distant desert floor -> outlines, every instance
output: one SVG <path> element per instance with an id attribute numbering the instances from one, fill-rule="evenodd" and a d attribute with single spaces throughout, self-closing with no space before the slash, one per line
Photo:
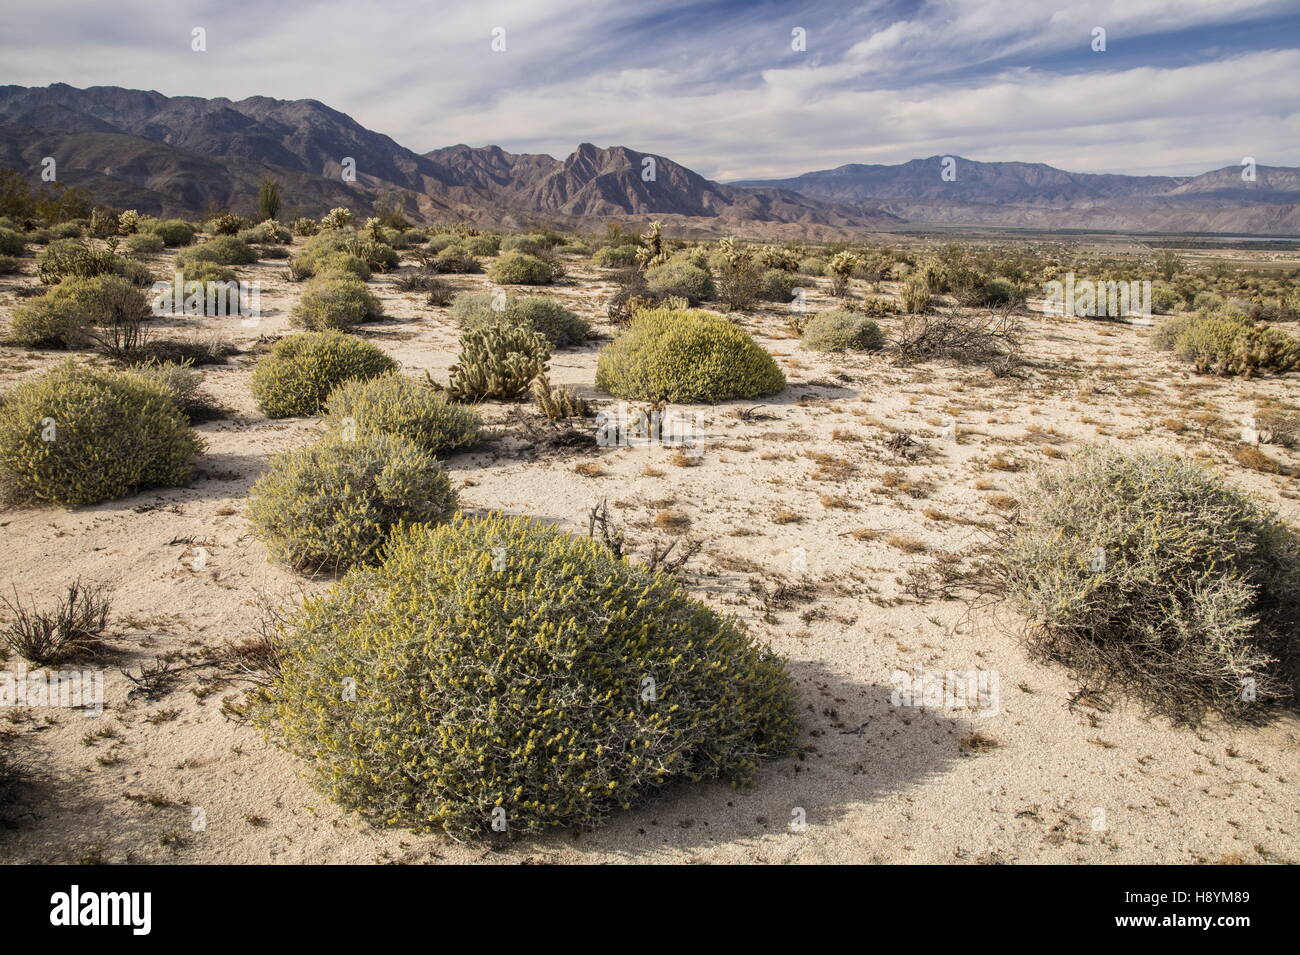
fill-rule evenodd
<path id="1" fill-rule="evenodd" d="M 283 280 L 283 261 L 238 269 L 263 285 L 261 324 L 248 329 L 233 319 L 184 320 L 241 348 L 226 364 L 203 366 L 203 388 L 229 415 L 197 426 L 210 445 L 192 487 L 148 492 L 85 509 L 15 509 L 0 514 L 0 586 L 46 604 L 75 577 L 115 590 L 104 714 L 94 719 L 64 709 L 9 709 L 0 718 L 36 770 L 15 826 L 0 830 L 0 861 L 144 863 L 718 862 L 731 863 L 1293 863 L 1300 860 L 1300 720 L 1286 712 L 1261 727 L 1175 728 L 1122 701 L 1109 710 L 1078 699 L 1067 673 L 1028 660 L 1008 610 L 908 592 L 907 573 L 977 545 L 1013 503 L 1028 468 L 1095 441 L 1160 449 L 1205 462 L 1300 524 L 1300 487 L 1295 478 L 1247 470 L 1232 459 L 1241 420 L 1262 400 L 1300 401 L 1297 379 L 1238 380 L 1204 377 L 1148 344 L 1148 328 L 1086 320 L 1027 317 L 1027 366 L 1019 377 L 995 378 L 985 369 L 934 363 L 901 368 L 882 354 L 830 358 L 802 350 L 785 323 L 789 306 L 770 306 L 737 318 L 780 362 L 791 385 L 773 399 L 703 407 L 705 439 L 699 466 L 683 466 L 666 447 L 595 448 L 565 453 L 529 445 L 514 416 L 536 414 L 529 404 L 482 406 L 501 439 L 446 461 L 465 510 L 531 515 L 585 535 L 588 508 L 604 499 L 638 552 L 677 533 L 704 543 L 682 581 L 693 595 L 739 618 L 787 660 L 797 681 L 803 724 L 796 755 L 764 764 L 753 786 L 680 785 L 640 808 L 612 814 L 603 828 L 483 846 L 368 826 L 307 785 L 304 764 L 222 714 L 222 701 L 243 691 L 187 670 L 156 700 L 135 696 L 121 671 L 254 635 L 265 603 L 285 604 L 330 585 L 271 562 L 243 515 L 246 492 L 274 452 L 303 446 L 322 431 L 316 419 L 266 420 L 249 396 L 249 371 L 273 338 L 292 331 L 286 319 L 301 287 Z M 394 289 L 394 274 L 370 282 L 391 318 L 359 329 L 414 374 L 443 379 L 456 356 L 458 331 L 442 309 Z M 996 672 L 1000 696 L 995 713 L 892 705 L 893 673 L 912 670 Z M 510 291 L 555 296 L 611 336 L 603 306 L 614 286 L 586 260 L 565 259 L 571 275 L 558 287 Z M 610 406 L 592 387 L 599 341 L 553 355 L 550 377 Z M 1 348 L 0 388 L 64 359 L 63 353 Z M 899 458 L 884 442 L 901 430 L 925 445 L 915 462 Z M 29 274 L 0 283 L 0 315 L 10 313 Z M 491 287 L 484 275 L 448 276 L 457 290 Z M 813 310 L 831 305 L 821 278 L 808 300 Z M 1300 469 L 1300 454 L 1270 447 L 1269 455 Z M 160 274 L 168 274 L 170 254 L 143 257 Z"/>

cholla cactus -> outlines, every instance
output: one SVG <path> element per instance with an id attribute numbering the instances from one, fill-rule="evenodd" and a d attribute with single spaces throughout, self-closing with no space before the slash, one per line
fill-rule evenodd
<path id="1" fill-rule="evenodd" d="M 732 268 L 738 268 L 749 264 L 752 260 L 752 249 L 741 245 L 732 237 L 727 237 L 719 241 L 719 250 L 728 266 Z"/>
<path id="2" fill-rule="evenodd" d="M 138 231 L 139 223 L 139 216 L 137 210 L 125 210 L 118 215 L 118 230 L 121 234 L 128 235 L 134 234 Z"/>
<path id="3" fill-rule="evenodd" d="M 859 256 L 847 251 L 842 251 L 834 256 L 827 265 L 827 270 L 832 278 L 832 294 L 838 297 L 842 297 L 847 293 L 850 277 L 859 264 Z"/>
<path id="4" fill-rule="evenodd" d="M 591 415 L 590 402 L 566 388 L 552 388 L 546 375 L 542 374 L 534 379 L 531 388 L 536 404 L 543 415 L 551 420 L 557 420 L 571 418 L 585 418 Z"/>
<path id="5" fill-rule="evenodd" d="M 461 337 L 461 354 L 456 364 L 451 367 L 447 394 L 456 400 L 477 401 L 492 398 L 511 400 L 522 396 L 538 376 L 544 374 L 552 350 L 549 341 L 541 334 L 517 325 L 497 324 L 467 331 Z"/>
<path id="6" fill-rule="evenodd" d="M 319 232 L 320 226 L 315 220 L 307 217 L 302 217 L 297 219 L 292 223 L 291 228 L 293 233 L 298 236 L 303 237 L 314 235 Z"/>
<path id="7" fill-rule="evenodd" d="M 213 217 L 208 223 L 210 231 L 215 235 L 234 235 L 247 225 L 245 220 L 229 212 L 225 212 Z"/>
<path id="8" fill-rule="evenodd" d="M 371 217 L 366 220 L 362 230 L 375 242 L 380 243 L 385 242 L 384 228 L 381 220 L 377 217 Z"/>
<path id="9" fill-rule="evenodd" d="M 759 260 L 765 269 L 777 269 L 792 272 L 797 271 L 799 266 L 799 258 L 790 250 L 768 246 L 762 249 L 759 254 Z"/>
<path id="10" fill-rule="evenodd" d="M 643 270 L 667 261 L 669 256 L 663 245 L 662 236 L 662 224 L 657 220 L 652 222 L 648 230 L 641 237 L 641 247 L 637 249 L 636 258 L 639 267 Z"/>
<path id="11" fill-rule="evenodd" d="M 353 219 L 353 215 L 351 211 L 344 207 L 335 207 L 321 219 L 321 227 L 326 230 L 331 230 L 340 229 L 350 224 Z"/>

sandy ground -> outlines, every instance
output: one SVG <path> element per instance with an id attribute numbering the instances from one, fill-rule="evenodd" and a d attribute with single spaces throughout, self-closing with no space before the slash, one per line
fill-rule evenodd
<path id="1" fill-rule="evenodd" d="M 0 724 L 37 770 L 14 825 L 0 829 L 0 861 L 230 863 L 617 862 L 1202 863 L 1300 861 L 1300 720 L 1284 714 L 1261 728 L 1173 728 L 1121 703 L 1107 712 L 1071 700 L 1074 687 L 1063 672 L 1027 661 L 1007 614 L 906 591 L 906 573 L 976 543 L 1013 496 L 1026 468 L 1092 440 L 1158 448 L 1206 461 L 1298 520 L 1297 481 L 1244 469 L 1231 456 L 1238 421 L 1261 399 L 1297 399 L 1294 380 L 1239 381 L 1200 377 L 1149 346 L 1144 328 L 1031 318 L 1024 376 L 996 380 L 983 370 L 935 364 L 901 369 L 882 356 L 826 358 L 802 350 L 784 325 L 788 306 L 773 306 L 739 319 L 782 363 L 791 387 L 742 420 L 748 401 L 703 408 L 706 434 L 702 463 L 682 467 L 665 448 L 611 448 L 565 455 L 529 450 L 513 439 L 447 462 L 466 509 L 532 514 L 585 534 L 587 509 L 604 498 L 639 550 L 682 531 L 705 545 L 684 581 L 695 595 L 739 617 L 787 659 L 797 680 L 804 720 L 798 755 L 765 765 L 753 787 L 681 786 L 641 809 L 613 815 L 604 828 L 484 847 L 367 826 L 306 785 L 302 764 L 222 714 L 222 702 L 241 691 L 184 670 L 166 694 L 144 700 L 120 671 L 255 633 L 264 600 L 280 604 L 327 585 L 273 563 L 241 514 L 246 491 L 274 452 L 307 444 L 320 430 L 315 419 L 263 419 L 247 391 L 259 339 L 288 333 L 288 310 L 299 291 L 272 261 L 238 271 L 263 283 L 264 318 L 257 328 L 204 319 L 245 353 L 203 370 L 204 388 L 230 415 L 198 426 L 210 444 L 192 487 L 146 493 L 88 508 L 11 510 L 0 515 L 0 584 L 44 601 L 76 577 L 112 585 L 115 597 L 104 715 L 31 707 L 0 712 Z M 361 330 L 414 372 L 443 378 L 455 355 L 456 330 L 441 309 L 377 276 L 372 284 L 392 319 Z M 891 705 L 892 673 L 916 669 L 997 674 L 997 712 Z M 602 309 L 611 287 L 589 267 L 574 261 L 567 284 L 548 291 L 610 333 Z M 550 378 L 592 395 L 597 343 L 555 354 Z M 2 348 L 0 387 L 39 371 L 64 355 Z M 915 463 L 898 459 L 883 443 L 896 429 L 910 432 L 926 449 Z M 25 276 L 5 282 L 0 314 L 10 312 Z M 515 408 L 488 404 L 484 416 L 504 425 Z M 659 530 L 654 518 L 666 510 L 681 517 L 675 531 Z M 453 276 L 457 288 L 488 288 L 485 276 Z M 1300 456 L 1269 447 L 1268 454 L 1295 467 Z M 823 279 L 810 305 L 827 305 Z"/>

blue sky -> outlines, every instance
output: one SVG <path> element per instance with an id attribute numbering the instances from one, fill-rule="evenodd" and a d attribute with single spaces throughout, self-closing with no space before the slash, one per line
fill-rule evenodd
<path id="1" fill-rule="evenodd" d="M 854 162 L 899 162 L 919 156 L 954 154 L 974 159 L 1039 161 L 1076 171 L 1191 174 L 1238 163 L 1247 155 L 1266 165 L 1300 165 L 1300 4 L 1293 0 L 1094 0 L 1066 4 L 1019 0 L 882 0 L 864 3 L 726 2 L 527 0 L 431 3 L 427 0 L 221 0 L 42 2 L 8 10 L 0 43 L 0 83 L 118 85 L 178 95 L 316 98 L 419 152 L 459 142 L 564 156 L 580 141 L 623 145 L 668 156 L 715 179 L 782 176 Z M 207 30 L 207 51 L 191 51 L 191 30 Z M 1105 52 L 1090 48 L 1097 26 L 1106 29 Z M 806 51 L 791 48 L 795 28 L 806 31 Z M 504 29 L 505 50 L 491 49 L 496 28 Z"/>

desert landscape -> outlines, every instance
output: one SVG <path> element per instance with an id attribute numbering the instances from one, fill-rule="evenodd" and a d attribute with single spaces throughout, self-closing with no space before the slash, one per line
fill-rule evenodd
<path id="1" fill-rule="evenodd" d="M 638 93 L 665 79 L 627 50 L 618 83 L 575 96 L 560 66 L 535 81 L 591 108 L 562 149 L 520 73 L 536 54 L 499 60 L 501 141 L 480 111 L 440 116 L 414 150 L 337 108 L 393 118 L 398 108 L 326 83 L 318 61 L 297 68 L 341 102 L 249 93 L 265 72 L 231 82 L 226 61 L 162 92 L 130 86 L 142 65 L 120 65 L 107 85 L 42 80 L 0 87 L 0 862 L 11 865 L 723 864 L 1247 866 L 1300 863 L 1300 166 L 1271 140 L 1199 150 L 1180 140 L 1173 94 L 1134 105 L 1153 150 L 1110 162 L 1093 125 L 1069 149 L 1043 145 L 1061 86 L 1090 102 L 1157 85 L 1125 41 L 1145 29 L 1115 13 L 1113 69 L 1043 78 L 1034 43 L 997 35 L 1034 66 L 977 75 L 948 101 L 910 74 L 917 35 L 943 11 L 928 5 L 810 67 L 767 64 L 754 12 L 735 10 L 736 61 L 758 58 L 766 100 L 738 85 L 734 121 L 702 77 L 662 94 L 697 125 L 678 135 Z M 837 85 L 897 53 L 898 144 L 844 131 L 845 106 L 879 105 Z M 1003 107 L 1009 83 L 1042 128 L 964 152 L 950 116 Z M 1271 125 L 1218 97 L 1221 75 L 1180 61 L 1163 67 L 1201 93 L 1207 123 Z M 559 42 L 524 13 L 449 63 Z M 797 118 L 803 149 L 754 125 L 752 150 L 721 129 L 783 116 L 792 90 L 817 102 Z M 1104 53 L 1090 11 L 1052 17 L 1043 34 Z M 1244 28 L 1221 41 L 1257 61 L 1259 84 L 1290 69 L 1293 50 L 1255 49 Z M 695 51 L 681 9 L 637 34 Z M 1004 63 L 981 46 L 985 19 L 955 3 L 975 63 Z M 1238 14 L 1246 26 L 1294 20 L 1263 1 Z M 1179 29 L 1208 31 L 1228 15 L 1195 7 Z M 782 24 L 779 45 L 801 55 L 808 33 Z M 184 28 L 194 57 L 222 35 Z M 653 149 L 618 144 L 640 122 Z"/>

